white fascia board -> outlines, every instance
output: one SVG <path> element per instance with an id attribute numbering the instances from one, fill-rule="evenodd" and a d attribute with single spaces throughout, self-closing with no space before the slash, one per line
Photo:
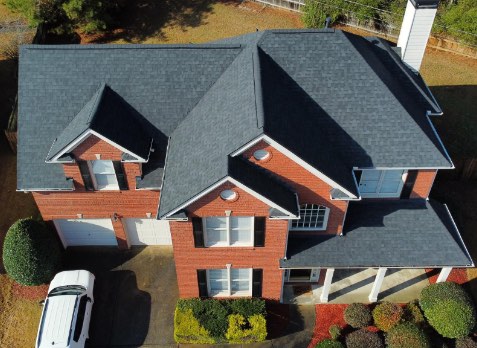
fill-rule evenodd
<path id="1" fill-rule="evenodd" d="M 90 135 L 94 135 L 104 141 L 122 151 L 129 154 L 139 160 L 136 162 L 147 162 L 147 160 L 140 157 L 114 142 L 93 130 L 88 129 L 62 150 L 56 155 L 55 155 L 53 159 L 45 162 L 50 163 L 62 163 L 57 160 L 65 153 L 67 153 L 74 149 Z"/>
<path id="2" fill-rule="evenodd" d="M 378 167 L 353 167 L 353 170 L 430 170 L 449 169 L 453 169 L 455 168 L 453 164 L 451 165 L 453 166 L 445 167 Z"/>
<path id="3" fill-rule="evenodd" d="M 233 184 L 242 189 L 256 198 L 267 204 L 269 206 L 278 209 L 287 213 L 293 218 L 297 218 L 297 216 L 277 205 L 263 196 L 229 176 L 227 176 L 205 190 L 201 192 L 180 206 L 176 208 L 170 212 L 164 215 L 164 219 L 166 219 L 178 211 L 188 206 L 202 197 L 209 193 L 223 184 L 227 182 L 233 183 Z"/>
<path id="4" fill-rule="evenodd" d="M 472 258 L 463 240 L 459 230 L 449 209 L 447 205 L 448 204 L 443 204 L 446 209 L 447 212 L 458 235 L 459 239 L 461 243 L 464 247 L 464 249 L 467 255 L 472 262 L 471 268 L 472 267 L 474 267 L 474 263 Z"/>
<path id="5" fill-rule="evenodd" d="M 16 189 L 16 192 L 26 192 L 24 193 L 33 192 L 44 192 L 61 191 L 70 192 L 75 190 L 74 188 L 68 189 L 57 189 L 59 188 L 49 189 L 42 188 L 40 189 L 31 188 L 29 189 Z"/>
<path id="6" fill-rule="evenodd" d="M 281 145 L 267 135 L 263 134 L 240 148 L 231 154 L 232 157 L 234 157 L 257 143 L 262 140 L 266 142 L 284 154 L 284 155 L 292 160 L 334 188 L 338 188 L 352 198 L 359 198 L 353 194 L 343 187 L 318 170 L 303 160 L 292 152 Z"/>

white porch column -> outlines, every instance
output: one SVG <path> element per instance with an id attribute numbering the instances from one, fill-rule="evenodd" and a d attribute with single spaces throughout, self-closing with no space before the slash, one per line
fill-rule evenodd
<path id="1" fill-rule="evenodd" d="M 322 292 L 320 296 L 320 301 L 324 303 L 328 302 L 328 298 L 331 285 L 333 276 L 335 269 L 333 268 L 327 268 L 324 283 L 322 288 Z"/>
<path id="2" fill-rule="evenodd" d="M 449 275 L 452 270 L 452 267 L 443 267 L 437 279 L 436 283 L 444 282 L 446 281 Z"/>
<path id="3" fill-rule="evenodd" d="M 371 291 L 370 295 L 368 296 L 369 302 L 376 302 L 378 297 L 379 292 L 383 282 L 387 268 L 379 268 Z"/>

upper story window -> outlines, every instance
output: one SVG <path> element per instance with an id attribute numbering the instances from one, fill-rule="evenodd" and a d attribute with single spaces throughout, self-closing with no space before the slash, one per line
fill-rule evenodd
<path id="1" fill-rule="evenodd" d="M 255 159 L 259 161 L 263 161 L 269 159 L 270 155 L 270 154 L 267 150 L 261 149 L 257 150 L 256 150 L 253 155 Z"/>
<path id="2" fill-rule="evenodd" d="M 360 193 L 363 198 L 396 198 L 400 197 L 403 185 L 406 179 L 407 174 L 407 170 L 362 170 L 360 179 L 359 180 L 359 189 Z"/>
<path id="3" fill-rule="evenodd" d="M 254 227 L 253 229 L 254 217 L 208 217 L 204 219 L 204 232 L 205 246 L 253 246 L 253 235 Z"/>
<path id="4" fill-rule="evenodd" d="M 86 190 L 127 190 L 128 188 L 122 165 L 120 161 L 98 160 L 92 161 L 77 161 L 83 180 L 84 186 Z"/>
<path id="5" fill-rule="evenodd" d="M 329 213 L 329 208 L 320 205 L 312 204 L 301 204 L 300 207 L 300 220 L 292 220 L 291 230 L 312 230 L 317 231 L 326 230 Z"/>
<path id="6" fill-rule="evenodd" d="M 96 189 L 101 190 L 118 190 L 119 188 L 118 182 L 116 176 L 116 175 L 112 161 L 104 160 L 95 160 L 91 162 L 92 170 L 94 174 L 94 180 L 96 184 Z"/>

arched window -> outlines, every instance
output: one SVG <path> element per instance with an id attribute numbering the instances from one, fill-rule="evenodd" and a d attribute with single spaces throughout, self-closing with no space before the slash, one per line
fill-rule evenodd
<path id="1" fill-rule="evenodd" d="M 291 230 L 313 230 L 317 231 L 322 230 L 326 230 L 328 217 L 329 213 L 329 208 L 321 205 L 313 204 L 301 204 L 300 207 L 300 220 L 292 220 Z"/>

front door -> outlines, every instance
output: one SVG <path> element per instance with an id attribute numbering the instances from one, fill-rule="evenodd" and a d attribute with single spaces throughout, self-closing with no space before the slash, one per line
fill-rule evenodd
<path id="1" fill-rule="evenodd" d="M 377 198 L 381 197 L 386 198 L 395 198 L 400 197 L 402 188 L 406 177 L 406 170 L 362 170 L 361 179 L 360 178 L 359 189 L 363 198 Z"/>

